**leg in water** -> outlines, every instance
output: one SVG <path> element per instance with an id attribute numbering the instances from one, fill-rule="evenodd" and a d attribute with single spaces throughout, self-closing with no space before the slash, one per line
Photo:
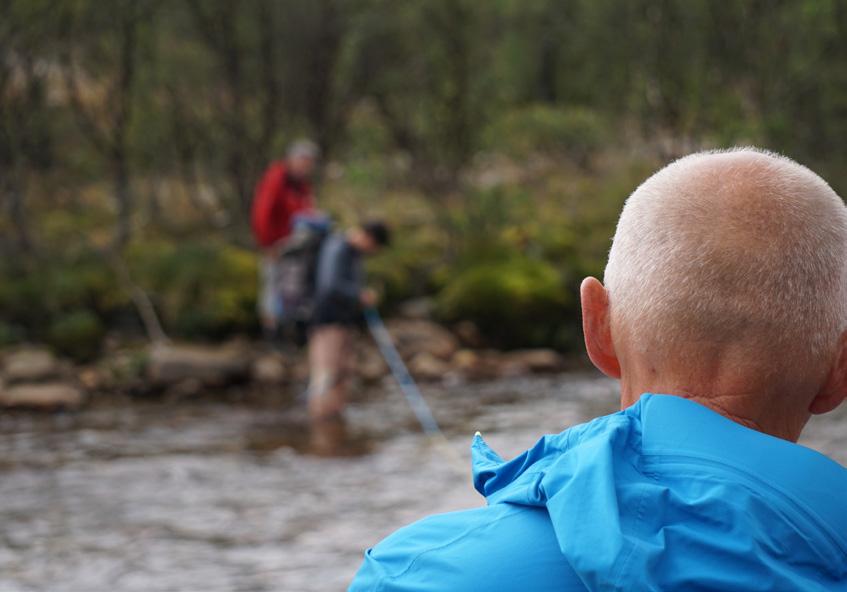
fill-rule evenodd
<path id="1" fill-rule="evenodd" d="M 346 427 L 343 415 L 347 402 L 347 394 L 349 383 L 350 350 L 349 352 L 350 330 L 340 324 L 315 327 L 310 335 L 309 344 L 310 381 L 308 392 L 308 409 L 312 434 L 311 442 L 314 453 L 322 455 L 334 455 L 342 453 L 347 439 Z"/>

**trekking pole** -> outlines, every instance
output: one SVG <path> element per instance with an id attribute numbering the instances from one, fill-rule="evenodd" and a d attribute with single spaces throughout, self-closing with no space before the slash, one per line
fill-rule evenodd
<path id="1" fill-rule="evenodd" d="M 452 447 L 437 422 L 429 406 L 407 368 L 394 344 L 390 334 L 376 309 L 368 306 L 363 312 L 370 332 L 397 383 L 426 435 L 443 445 L 456 465 L 463 471 L 465 463 Z"/>

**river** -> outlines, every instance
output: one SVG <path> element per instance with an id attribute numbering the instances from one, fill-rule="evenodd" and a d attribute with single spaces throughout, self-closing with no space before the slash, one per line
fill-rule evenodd
<path id="1" fill-rule="evenodd" d="M 169 403 L 158 401 L 100 404 L 81 412 L 53 415 L 7 414 L 0 417 L 0 591 L 76 592 L 255 591 L 307 592 L 344 590 L 359 564 L 364 550 L 398 527 L 427 514 L 480 505 L 483 501 L 471 488 L 467 449 L 474 431 L 480 430 L 493 448 L 508 458 L 533 444 L 538 437 L 616 409 L 615 383 L 591 373 L 578 372 L 549 377 L 518 378 L 491 383 L 427 386 L 424 390 L 448 437 L 448 444 L 432 444 L 419 432 L 403 398 L 390 386 L 365 391 L 350 407 L 351 444 L 346 457 L 325 458 L 302 453 L 307 446 L 301 409 L 237 398 Z M 847 464 L 847 409 L 812 420 L 802 442 Z"/>

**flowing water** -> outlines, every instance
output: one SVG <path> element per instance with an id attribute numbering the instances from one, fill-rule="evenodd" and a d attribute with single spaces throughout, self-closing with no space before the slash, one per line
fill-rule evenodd
<path id="1" fill-rule="evenodd" d="M 123 405 L 100 405 L 77 414 L 43 415 L 15 414 L 0 416 L 0 592 L 321 591 L 344 590 L 359 564 L 364 550 L 398 527 L 428 514 L 481 505 L 470 484 L 467 451 L 473 431 L 481 430 L 492 447 L 507 458 L 532 445 L 539 436 L 615 410 L 615 383 L 590 373 L 573 373 L 556 376 L 517 379 L 481 384 L 423 388 L 448 436 L 450 451 L 432 444 L 415 429 L 414 419 L 401 396 L 388 386 L 368 392 L 350 407 L 351 440 L 340 457 L 323 457 L 302 453 L 310 447 L 301 409 L 243 402 L 139 402 Z M 803 442 L 847 464 L 847 410 L 812 420 Z"/>

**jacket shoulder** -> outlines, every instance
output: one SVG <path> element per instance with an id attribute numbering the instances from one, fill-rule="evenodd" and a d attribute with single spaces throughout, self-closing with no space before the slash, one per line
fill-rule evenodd
<path id="1" fill-rule="evenodd" d="M 532 590 L 539 592 L 585 590 L 561 552 L 546 509 L 508 504 L 496 504 L 487 507 L 432 516 L 397 531 L 365 553 L 365 560 L 349 590 L 353 592 L 373 591 L 388 592 L 419 592 L 459 590 L 475 590 L 497 592 Z"/>

